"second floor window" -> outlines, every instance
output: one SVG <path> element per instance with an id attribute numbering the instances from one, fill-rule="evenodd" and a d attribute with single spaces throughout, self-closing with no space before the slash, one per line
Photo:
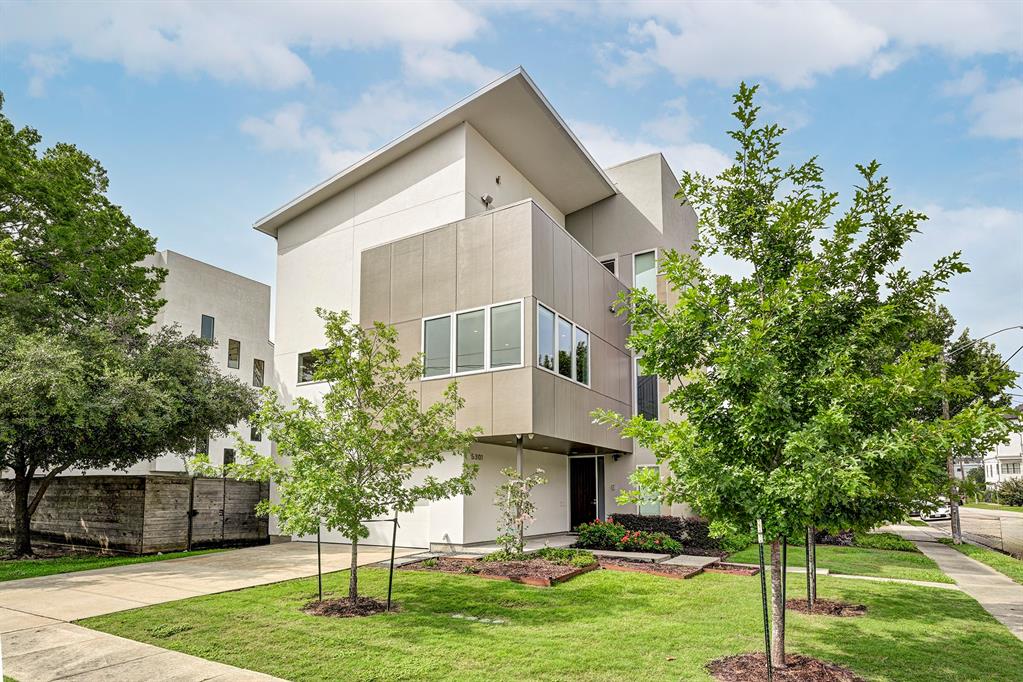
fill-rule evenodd
<path id="1" fill-rule="evenodd" d="M 636 377 L 636 413 L 649 420 L 658 420 L 658 380 L 656 375 L 644 375 L 638 358 L 635 365 Z"/>
<path id="2" fill-rule="evenodd" d="M 570 378 L 573 376 L 572 357 L 572 346 L 573 328 L 571 322 L 559 316 L 558 321 L 557 341 L 558 345 L 558 363 L 557 372 L 561 375 Z"/>
<path id="3" fill-rule="evenodd" d="M 589 332 L 551 310 L 544 305 L 537 303 L 537 366 L 588 386 L 590 382 L 590 336 Z"/>
<path id="4" fill-rule="evenodd" d="M 214 320 L 213 316 L 203 315 L 201 317 L 201 326 L 200 335 L 203 340 L 214 341 Z"/>
<path id="5" fill-rule="evenodd" d="M 522 366 L 522 301 L 514 301 L 484 307 L 477 309 L 425 319 L 423 323 L 423 333 L 424 378 L 439 377 L 477 372 L 508 367 Z"/>
<path id="6" fill-rule="evenodd" d="M 250 427 L 250 440 L 254 442 L 259 442 L 262 440 L 260 431 L 254 427 Z"/>
<path id="7" fill-rule="evenodd" d="M 484 369 L 485 345 L 485 314 L 484 309 L 458 314 L 456 318 L 456 372 L 460 373 L 465 372 L 479 371 Z"/>
<path id="8" fill-rule="evenodd" d="M 231 448 L 225 448 L 223 452 L 223 465 L 227 465 L 235 463 L 235 449 Z"/>
<path id="9" fill-rule="evenodd" d="M 520 365 L 522 361 L 521 303 L 517 302 L 493 307 L 490 310 L 490 366 L 493 368 Z"/>
<path id="10" fill-rule="evenodd" d="M 241 346 L 239 340 L 229 339 L 228 344 L 228 368 L 239 369 L 240 365 Z"/>
<path id="11" fill-rule="evenodd" d="M 634 288 L 638 289 L 642 288 L 656 295 L 657 289 L 656 251 L 647 251 L 649 252 L 637 253 L 634 257 Z"/>
<path id="12" fill-rule="evenodd" d="M 252 385 L 255 387 L 260 388 L 264 386 L 264 361 L 261 359 L 253 359 L 253 366 Z"/>
<path id="13" fill-rule="evenodd" d="M 537 341 L 537 365 L 552 372 L 555 368 L 555 339 L 554 335 L 555 321 L 555 313 L 543 306 L 538 304 Z"/>
<path id="14" fill-rule="evenodd" d="M 317 361 L 312 351 L 305 353 L 300 353 L 298 357 L 298 383 L 314 381 L 315 372 L 317 367 Z"/>

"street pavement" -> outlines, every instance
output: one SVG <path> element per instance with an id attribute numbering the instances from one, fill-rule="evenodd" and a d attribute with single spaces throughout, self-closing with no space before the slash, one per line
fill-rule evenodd
<path id="1" fill-rule="evenodd" d="M 1023 513 L 967 507 L 960 507 L 960 517 L 963 532 L 971 541 L 1012 554 L 1019 558 L 1023 558 Z M 930 522 L 933 526 L 950 533 L 950 520 Z"/>

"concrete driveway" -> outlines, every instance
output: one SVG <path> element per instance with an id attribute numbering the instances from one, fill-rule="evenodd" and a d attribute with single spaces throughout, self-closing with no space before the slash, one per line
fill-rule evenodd
<path id="1" fill-rule="evenodd" d="M 254 547 L 167 561 L 123 566 L 0 583 L 0 644 L 4 673 L 21 682 L 52 680 L 236 680 L 269 680 L 274 678 L 72 625 L 69 621 L 192 597 L 316 575 L 316 544 L 293 542 Z M 323 544 L 323 570 L 327 572 L 349 568 L 349 545 Z M 390 547 L 359 547 L 359 566 L 388 560 Z M 398 548 L 396 557 L 417 553 L 422 549 Z"/>

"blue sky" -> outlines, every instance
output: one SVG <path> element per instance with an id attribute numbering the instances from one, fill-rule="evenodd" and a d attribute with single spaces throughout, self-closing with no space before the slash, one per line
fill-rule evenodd
<path id="1" fill-rule="evenodd" d="M 523 65 L 598 161 L 608 165 L 661 149 L 675 170 L 718 171 L 730 156 L 731 95 L 740 79 L 760 83 L 764 115 L 789 127 L 784 154 L 792 162 L 817 153 L 832 188 L 848 196 L 856 179 L 854 164 L 879 159 L 897 200 L 932 217 L 906 256 L 917 269 L 950 250 L 961 249 L 974 271 L 958 279 L 945 300 L 961 323 L 982 334 L 1023 321 L 1023 2 L 941 2 L 863 3 L 819 2 L 427 3 L 23 3 L 0 3 L 0 80 L 5 112 L 17 124 L 39 128 L 46 144 L 69 140 L 100 159 L 110 173 L 112 197 L 167 247 L 272 284 L 275 248 L 271 239 L 250 229 L 254 220 L 513 67 Z M 1023 330 L 998 336 L 999 348 L 1007 355 L 1023 344 Z M 1023 352 L 1012 365 L 1023 371 Z"/>

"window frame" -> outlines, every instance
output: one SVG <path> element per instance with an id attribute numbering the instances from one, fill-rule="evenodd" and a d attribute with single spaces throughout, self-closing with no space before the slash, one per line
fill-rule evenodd
<path id="1" fill-rule="evenodd" d="M 583 387 L 592 388 L 592 362 L 593 334 L 589 329 L 576 323 L 571 319 L 559 313 L 552 307 L 537 299 L 537 309 L 535 317 L 536 324 L 534 329 L 537 339 L 539 339 L 539 323 L 540 309 L 543 308 L 554 315 L 553 335 L 554 339 L 554 368 L 550 369 L 541 365 L 539 361 L 539 351 L 534 353 L 533 366 L 543 371 Z M 565 376 L 558 371 L 559 351 L 558 320 L 565 320 L 571 327 L 571 376 Z M 576 376 L 576 329 L 587 334 L 589 351 L 587 359 L 587 382 L 580 382 Z"/>
<path id="2" fill-rule="evenodd" d="M 639 366 L 640 356 L 634 355 L 632 365 L 632 390 L 633 416 L 640 416 L 638 390 Z M 656 406 L 657 414 L 653 421 L 660 421 L 660 409 L 661 401 L 660 396 L 659 377 L 656 375 L 643 375 L 646 376 L 652 376 L 656 378 Z"/>
<path id="3" fill-rule="evenodd" d="M 204 340 L 214 342 L 216 338 L 215 333 L 215 316 L 211 315 L 201 314 L 199 336 Z M 210 319 L 210 336 L 207 338 L 204 334 L 203 326 L 206 319 Z"/>
<path id="4" fill-rule="evenodd" d="M 240 369 L 242 352 L 241 347 L 242 345 L 240 340 L 228 338 L 227 368 L 236 370 Z M 236 345 L 237 349 L 237 356 L 232 365 L 232 344 Z"/>
<path id="5" fill-rule="evenodd" d="M 600 257 L 596 259 L 602 267 L 603 267 L 607 270 L 605 263 L 611 261 L 614 263 L 614 270 L 608 270 L 609 273 L 620 278 L 620 254 L 614 253 Z"/>
<path id="6" fill-rule="evenodd" d="M 325 383 L 328 381 L 323 379 L 319 380 L 316 379 L 302 380 L 302 356 L 311 354 L 317 351 L 322 352 L 326 349 L 310 349 L 308 351 L 297 353 L 296 360 L 296 373 L 296 386 L 305 386 L 320 383 Z M 313 373 L 315 375 L 315 367 Z"/>
<path id="7" fill-rule="evenodd" d="M 537 341 L 537 345 L 534 360 L 535 366 L 544 371 L 554 374 L 558 374 L 557 369 L 557 324 L 558 314 L 551 308 L 545 305 L 538 300 L 535 321 L 535 326 Z M 554 365 L 552 369 L 540 364 L 539 336 L 540 330 L 540 319 L 541 309 L 546 311 L 551 314 L 552 318 L 551 334 L 552 338 L 552 353 L 551 357 Z"/>
<path id="8" fill-rule="evenodd" d="M 633 253 L 632 256 L 632 280 L 631 289 L 637 289 L 636 280 L 637 273 L 636 266 L 636 259 L 638 256 L 652 253 L 654 258 L 655 287 L 651 293 L 656 296 L 657 294 L 656 288 L 657 266 L 659 259 L 658 250 L 655 246 L 655 248 Z"/>
<path id="9" fill-rule="evenodd" d="M 429 381 L 487 373 L 525 368 L 526 345 L 524 320 L 526 301 L 523 297 L 478 306 L 474 306 L 454 311 L 421 318 L 420 330 L 420 352 L 424 358 L 423 372 L 425 373 L 425 326 L 428 321 L 448 317 L 450 328 L 450 361 L 448 373 L 429 376 L 421 375 L 420 381 Z M 491 309 L 519 303 L 519 325 L 520 359 L 517 364 L 491 367 Z M 457 372 L 457 319 L 459 315 L 479 311 L 484 312 L 484 349 L 484 361 L 482 369 Z"/>
<path id="10" fill-rule="evenodd" d="M 265 385 L 265 361 L 260 358 L 253 358 L 252 386 L 256 388 L 263 388 Z M 259 373 L 260 383 L 257 385 L 255 381 L 257 375 L 256 372 L 257 363 L 260 367 Z"/>
<path id="11" fill-rule="evenodd" d="M 252 442 L 262 442 L 262 435 L 260 431 L 255 427 L 250 425 L 250 436 L 249 440 Z"/>

